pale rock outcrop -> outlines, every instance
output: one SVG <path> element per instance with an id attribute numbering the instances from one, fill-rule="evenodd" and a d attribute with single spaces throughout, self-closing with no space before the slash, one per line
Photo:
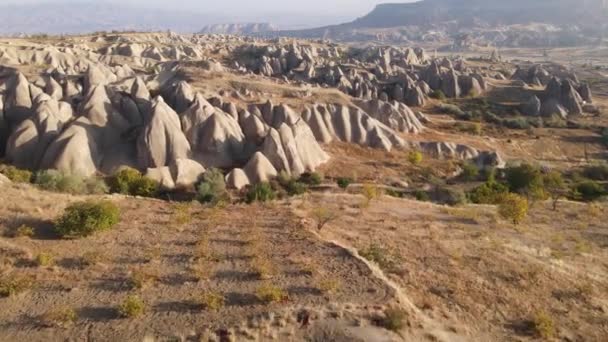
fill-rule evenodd
<path id="1" fill-rule="evenodd" d="M 532 116 L 536 116 L 540 115 L 541 111 L 541 107 L 542 105 L 541 100 L 535 95 L 530 98 L 530 100 L 525 103 L 522 104 L 521 109 L 522 113 L 525 115 Z"/>
<path id="2" fill-rule="evenodd" d="M 292 154 L 300 160 L 291 163 L 292 167 L 292 174 L 298 174 L 294 165 L 297 164 L 301 164 L 303 171 L 309 172 L 313 171 L 322 164 L 326 163 L 330 159 L 329 155 L 325 152 L 317 142 L 311 129 L 304 121 L 300 121 L 292 126 L 293 137 L 292 144 L 287 144 L 286 150 L 288 155 Z M 295 152 L 291 152 L 293 147 L 291 145 L 295 142 Z"/>
<path id="3" fill-rule="evenodd" d="M 426 99 L 425 93 L 421 88 L 417 86 L 414 86 L 407 89 L 405 98 L 403 102 L 409 106 L 413 106 L 420 107 L 425 105 Z"/>
<path id="4" fill-rule="evenodd" d="M 170 165 L 171 174 L 175 183 L 175 187 L 180 188 L 186 188 L 196 183 L 206 171 L 204 167 L 197 162 L 193 160 L 189 159 L 177 159 L 174 163 Z"/>
<path id="5" fill-rule="evenodd" d="M 40 169 L 55 169 L 68 174 L 74 174 L 87 177 L 95 174 L 101 162 L 101 150 L 95 140 L 99 135 L 98 129 L 87 117 L 81 116 L 67 127 L 61 133 L 52 143 L 46 151 L 40 164 Z"/>
<path id="6" fill-rule="evenodd" d="M 585 102 L 590 104 L 593 103 L 593 99 L 590 87 L 588 83 L 584 83 L 579 87 L 578 91 L 580 95 Z"/>
<path id="7" fill-rule="evenodd" d="M 84 91 L 88 91 L 94 87 L 101 85 L 104 85 L 110 82 L 106 76 L 96 65 L 90 64 L 87 72 L 84 79 Z"/>
<path id="8" fill-rule="evenodd" d="M 246 139 L 248 141 L 252 142 L 257 145 L 261 143 L 266 136 L 268 132 L 269 128 L 263 121 L 260 116 L 252 114 L 248 111 L 245 110 L 240 112 L 239 117 L 239 123 Z"/>
<path id="9" fill-rule="evenodd" d="M 98 85 L 91 88 L 79 109 L 81 114 L 78 118 L 69 124 L 49 146 L 44 155 L 40 164 L 40 169 L 56 169 L 67 174 L 76 174 L 88 177 L 103 169 L 114 168 L 113 162 L 106 163 L 107 167 L 103 166 L 105 158 L 109 161 L 127 159 L 124 155 L 128 151 L 120 147 L 123 133 L 130 128 L 129 122 L 119 113 L 114 111 L 105 86 Z"/>
<path id="10" fill-rule="evenodd" d="M 59 83 L 52 77 L 49 77 L 49 79 L 47 83 L 45 88 L 45 92 L 53 99 L 58 101 L 62 99 L 63 97 L 63 89 Z"/>
<path id="11" fill-rule="evenodd" d="M 237 163 L 243 156 L 245 137 L 238 122 L 230 115 L 215 107 L 210 104 L 198 94 L 195 101 L 189 109 L 183 113 L 182 118 L 183 128 L 185 135 L 192 146 L 193 158 L 207 167 L 229 167 Z"/>
<path id="12" fill-rule="evenodd" d="M 38 168 L 41 159 L 50 143 L 58 136 L 62 129 L 63 124 L 71 118 L 70 113 L 63 113 L 58 102 L 47 95 L 38 97 L 35 105 L 34 114 L 17 126 L 13 131 L 8 140 L 6 148 L 6 156 L 7 160 L 19 168 L 34 169 Z M 68 110 L 72 109 L 68 106 Z"/>
<path id="13" fill-rule="evenodd" d="M 554 115 L 561 117 L 562 119 L 566 119 L 569 113 L 568 113 L 567 109 L 562 106 L 556 98 L 552 98 L 542 103 L 541 111 L 541 115 L 547 117 Z"/>
<path id="14" fill-rule="evenodd" d="M 372 117 L 389 127 L 400 132 L 415 133 L 419 133 L 425 128 L 418 119 L 413 111 L 403 103 L 395 102 L 386 102 L 379 100 L 370 100 L 368 101 L 356 101 L 357 105 Z"/>
<path id="15" fill-rule="evenodd" d="M 482 94 L 484 89 L 480 84 L 477 78 L 471 76 L 465 75 L 467 76 L 460 76 L 458 79 L 461 93 L 465 95 L 474 96 L 478 96 Z"/>
<path id="16" fill-rule="evenodd" d="M 226 176 L 225 180 L 227 188 L 235 189 L 239 190 L 251 184 L 248 177 L 244 170 L 239 168 L 235 168 L 230 172 Z"/>
<path id="17" fill-rule="evenodd" d="M 18 123 L 26 119 L 31 115 L 32 99 L 30 92 L 30 84 L 24 75 L 18 72 L 14 77 L 7 96 L 6 95 L 4 106 L 6 120 L 11 123 Z"/>
<path id="18" fill-rule="evenodd" d="M 180 81 L 163 95 L 167 100 L 167 102 L 176 112 L 180 114 L 189 108 L 195 100 L 196 94 L 194 90 L 188 83 L 184 81 Z"/>
<path id="19" fill-rule="evenodd" d="M 328 124 L 331 120 L 331 113 L 329 113 L 325 107 L 319 106 L 313 106 L 305 109 L 303 116 L 304 120 L 306 120 L 316 139 L 318 141 L 325 144 L 330 143 L 333 139 L 335 132 L 329 130 L 334 128 Z"/>
<path id="20" fill-rule="evenodd" d="M 329 138 L 325 135 L 331 135 L 331 138 L 346 142 L 353 143 L 376 148 L 381 148 L 386 150 L 390 150 L 395 146 L 399 147 L 404 146 L 404 141 L 390 128 L 372 117 L 359 108 L 340 105 L 317 105 L 306 110 L 302 117 L 306 123 L 310 126 L 317 140 L 323 142 Z"/>
<path id="21" fill-rule="evenodd" d="M 461 96 L 461 91 L 459 83 L 459 77 L 453 69 L 451 69 L 442 75 L 441 82 L 441 89 L 446 96 L 452 98 L 456 98 Z"/>
<path id="22" fill-rule="evenodd" d="M 256 152 L 243 169 L 248 178 L 251 183 L 255 183 L 266 182 L 274 178 L 278 175 L 277 171 L 269 160 L 260 152 Z"/>
<path id="23" fill-rule="evenodd" d="M 170 190 L 175 188 L 175 183 L 172 176 L 170 168 L 167 166 L 161 166 L 163 167 L 152 168 L 148 168 L 144 175 L 149 178 L 157 182 L 161 188 L 165 189 Z"/>
<path id="24" fill-rule="evenodd" d="M 151 117 L 145 125 L 137 140 L 137 147 L 138 163 L 142 169 L 151 168 L 155 168 L 170 165 L 179 159 L 188 159 L 190 155 L 191 151 L 190 145 L 181 129 L 180 119 L 173 109 L 166 104 L 160 96 L 153 100 Z"/>
<path id="25" fill-rule="evenodd" d="M 261 149 L 262 154 L 264 155 L 273 166 L 278 172 L 284 171 L 290 174 L 290 165 L 283 147 L 280 134 L 275 128 L 271 128 L 268 134 L 265 139 Z"/>

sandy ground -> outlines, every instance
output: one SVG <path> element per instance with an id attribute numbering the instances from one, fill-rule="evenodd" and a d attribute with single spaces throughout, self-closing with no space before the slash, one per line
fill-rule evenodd
<path id="1" fill-rule="evenodd" d="M 136 341 L 148 336 L 164 339 L 179 336 L 197 340 L 220 331 L 228 331 L 239 340 L 245 336 L 261 339 L 298 340 L 315 332 L 313 328 L 302 327 L 297 321 L 301 311 L 310 312 L 312 322 L 338 318 L 335 326 L 356 320 L 360 329 L 379 329 L 366 327 L 387 305 L 394 302 L 394 292 L 373 275 L 366 265 L 341 248 L 319 240 L 304 229 L 288 207 L 281 203 L 265 206 L 229 206 L 223 209 L 205 209 L 196 203 L 188 206 L 186 219 L 175 218 L 184 212 L 169 202 L 111 197 L 122 209 L 121 223 L 112 231 L 81 240 L 62 240 L 53 235 L 51 219 L 69 202 L 78 199 L 71 196 L 41 192 L 28 186 L 11 185 L 2 187 L 3 198 L 13 198 L 0 204 L 1 227 L 6 236 L 0 239 L 2 276 L 29 275 L 35 279 L 35 288 L 16 297 L 0 298 L 3 310 L 0 314 L 0 341 L 52 341 L 61 340 Z M 136 319 L 119 319 L 115 308 L 131 293 L 142 297 L 147 307 L 144 315 Z M 78 314 L 75 324 L 64 329 L 45 327 L 44 313 L 69 307 Z M 289 295 L 287 301 L 265 306 L 256 296 L 256 291 L 262 284 L 273 284 Z M 208 248 L 213 260 L 205 264 L 209 279 L 201 280 L 193 268 L 198 259 L 199 241 L 206 236 L 209 240 Z M 209 291 L 225 295 L 226 305 L 217 312 L 206 310 L 196 300 Z M 272 279 L 260 280 L 255 272 L 253 258 L 266 255 L 273 270 Z M 33 238 L 9 238 L 12 229 L 23 224 L 36 228 Z M 41 253 L 51 254 L 54 260 L 53 266 L 37 267 L 33 260 Z M 136 272 L 147 274 L 145 288 L 133 289 L 130 282 Z M 100 263 L 90 266 L 83 264 L 84 258 L 94 253 L 100 255 Z M 261 241 L 261 247 L 252 250 L 249 242 L 255 237 Z M 330 293 L 325 290 L 327 282 L 333 283 Z"/>
<path id="2" fill-rule="evenodd" d="M 13 200 L 0 203 L 0 226 L 5 234 L 0 240 L 2 276 L 31 274 L 37 286 L 14 297 L 0 298 L 0 340 L 15 341 L 97 340 L 101 341 L 154 339 L 219 340 L 226 334 L 239 340 L 388 341 L 525 341 L 537 339 L 531 323 L 538 312 L 545 312 L 556 327 L 555 339 L 575 341 L 605 341 L 608 336 L 608 238 L 605 223 L 608 218 L 606 206 L 562 202 L 555 213 L 548 203 L 537 203 L 526 221 L 518 227 L 499 219 L 493 206 L 469 206 L 454 208 L 384 196 L 365 207 L 360 195 L 331 192 L 317 192 L 266 205 L 232 205 L 219 209 L 208 209 L 197 204 L 183 205 L 160 201 L 109 196 L 122 210 L 121 224 L 111 231 L 81 240 L 62 240 L 53 235 L 51 220 L 75 197 L 43 192 L 24 185 L 4 185 L 2 191 Z M 397 335 L 374 325 L 386 307 L 401 306 L 408 314 L 406 327 Z M 138 294 L 147 306 L 143 316 L 131 320 L 119 317 L 115 308 L 129 294 Z M 255 296 L 258 287 L 269 282 L 288 293 L 287 301 L 265 305 Z M 201 280 L 193 268 L 200 256 L 199 241 L 209 236 L 209 278 Z M 73 325 L 58 327 L 50 325 L 44 315 L 62 308 L 72 308 L 77 316 Z M 204 308 L 198 299 L 208 290 L 226 296 L 225 306 L 216 312 Z M 267 254 L 274 269 L 272 279 L 260 280 L 255 273 L 253 258 Z M 323 206 L 340 214 L 320 231 L 316 231 L 314 209 Z M 9 238 L 12 229 L 24 223 L 36 228 L 34 237 Z M 384 262 L 370 262 L 360 256 L 372 246 L 379 246 Z M 136 271 L 151 275 L 143 289 L 133 288 L 129 283 Z M 32 261 L 41 253 L 53 255 L 52 266 L 36 266 Z M 96 265 L 83 265 L 83 258 L 92 253 L 103 255 Z M 264 241 L 259 249 L 251 249 L 250 240 Z M 305 326 L 300 319 L 304 312 L 311 320 Z M 327 280 L 336 285 L 326 293 Z"/>
<path id="3" fill-rule="evenodd" d="M 573 202 L 561 203 L 557 212 L 551 211 L 549 203 L 537 203 L 526 222 L 518 227 L 498 219 L 494 206 L 471 206 L 452 208 L 408 200 L 383 197 L 366 209 L 360 209 L 362 199 L 352 195 L 318 194 L 296 210 L 304 217 L 316 206 L 331 207 L 340 212 L 340 219 L 325 227 L 321 235 L 365 251 L 371 245 L 378 245 L 391 262 L 383 266 L 384 270 L 428 317 L 441 321 L 451 331 L 476 341 L 526 341 L 535 339 L 531 323 L 538 312 L 546 312 L 556 326 L 555 340 L 584 341 L 605 341 L 608 337 L 608 254 L 606 250 L 608 239 L 605 222 L 608 217 L 606 206 L 591 206 Z"/>

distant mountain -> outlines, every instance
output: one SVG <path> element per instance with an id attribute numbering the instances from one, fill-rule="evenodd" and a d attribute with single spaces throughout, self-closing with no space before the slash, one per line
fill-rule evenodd
<path id="1" fill-rule="evenodd" d="M 505 26 L 529 25 L 534 24 L 549 25 L 564 29 L 569 35 L 576 31 L 597 36 L 601 36 L 608 31 L 608 0 L 425 0 L 412 3 L 398 3 L 380 4 L 370 13 L 351 22 L 305 30 L 280 31 L 276 35 L 291 36 L 305 38 L 326 38 L 344 40 L 384 39 L 405 41 L 428 39 L 429 35 L 441 37 L 464 33 L 469 33 L 473 30 L 488 30 L 497 29 L 504 30 Z M 525 34 L 535 35 L 540 32 L 528 32 L 524 28 Z M 521 30 L 521 26 L 514 29 Z"/>
<path id="2" fill-rule="evenodd" d="M 492 25 L 526 24 L 533 22 L 561 25 L 568 24 L 590 24 L 597 23 L 606 18 L 607 0 L 427 0 L 419 2 L 402 4 L 380 4 L 369 14 L 351 23 L 353 27 L 385 27 L 411 25 L 423 25 L 456 20 L 465 25 L 482 22 Z"/>
<path id="3" fill-rule="evenodd" d="M 97 2 L 67 2 L 63 3 L 26 4 L 12 5 L 0 5 L 0 34 L 33 34 L 37 33 L 60 34 L 80 33 L 98 31 L 121 30 L 173 30 L 179 32 L 194 32 L 200 29 L 201 25 L 227 21 L 227 17 L 215 15 L 173 10 L 150 9 Z"/>
<path id="4" fill-rule="evenodd" d="M 246 35 L 269 32 L 273 32 L 278 30 L 277 27 L 269 23 L 233 23 L 231 24 L 218 24 L 208 25 L 203 28 L 199 33 L 204 34 L 225 34 Z"/>

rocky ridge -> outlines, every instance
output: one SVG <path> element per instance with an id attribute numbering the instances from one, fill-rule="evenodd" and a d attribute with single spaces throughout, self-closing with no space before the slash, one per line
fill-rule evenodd
<path id="1" fill-rule="evenodd" d="M 4 66 L 0 73 L 0 147 L 6 161 L 24 169 L 56 169 L 66 173 L 83 175 L 112 174 L 126 166 L 141 170 L 167 188 L 191 186 L 207 168 L 217 167 L 227 170 L 228 185 L 237 188 L 273 178 L 282 172 L 295 176 L 312 171 L 330 159 L 321 146 L 335 140 L 388 150 L 395 148 L 420 148 L 442 157 L 469 158 L 482 163 L 501 164 L 503 160 L 495 153 L 447 143 L 423 143 L 407 141 L 406 135 L 423 132 L 425 117 L 409 108 L 408 93 L 419 94 L 421 102 L 432 89 L 441 89 L 453 96 L 475 89 L 483 90 L 484 78 L 454 65 L 448 60 L 430 60 L 421 49 L 363 51 L 362 56 L 351 61 L 359 66 L 378 65 L 375 70 L 341 72 L 342 67 L 329 61 L 341 53 L 338 47 L 311 48 L 293 43 L 289 51 L 275 44 L 259 60 L 273 69 L 266 76 L 284 76 L 297 79 L 305 69 L 313 70 L 311 77 L 300 78 L 297 82 L 328 82 L 354 98 L 351 104 L 325 103 L 308 104 L 300 112 L 285 104 L 268 101 L 243 105 L 220 95 L 206 96 L 195 89 L 182 77 L 180 64 L 195 60 L 202 69 L 212 72 L 251 73 L 245 65 L 224 65 L 207 55 L 232 38 L 224 36 L 186 36 L 156 34 L 145 38 L 146 42 L 134 41 L 134 37 L 91 37 L 98 49 L 82 41 L 63 42 L 58 46 L 30 46 L 0 45 L 0 61 L 7 66 L 39 65 L 39 72 L 26 75 L 16 67 Z M 240 54 L 247 47 L 245 38 L 235 38 L 226 54 Z"/>

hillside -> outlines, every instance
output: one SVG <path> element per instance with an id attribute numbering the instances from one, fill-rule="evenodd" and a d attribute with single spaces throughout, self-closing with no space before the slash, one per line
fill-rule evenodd
<path id="1" fill-rule="evenodd" d="M 474 26 L 484 23 L 493 25 L 510 24 L 526 24 L 534 22 L 561 25 L 567 24 L 578 25 L 596 25 L 606 18 L 605 2 L 601 0 L 576 1 L 572 0 L 539 0 L 535 1 L 519 0 L 506 1 L 496 0 L 427 0 L 418 2 L 403 4 L 380 4 L 369 14 L 351 23 L 352 27 L 385 27 L 415 25 L 431 26 L 442 22 L 457 21 L 464 26 Z"/>
<path id="2" fill-rule="evenodd" d="M 4 5 L 0 3 L 0 34 L 35 34 L 39 33 L 54 34 L 69 34 L 99 31 L 122 30 L 173 30 L 181 32 L 194 32 L 200 29 L 202 23 L 208 23 L 221 22 L 225 20 L 220 16 L 175 10 L 162 10 L 151 8 L 140 8 L 100 2 L 92 3 L 84 3 L 64 2 L 62 3 L 34 4 Z"/>
<path id="3" fill-rule="evenodd" d="M 394 3 L 380 4 L 370 13 L 349 23 L 306 30 L 280 32 L 279 35 L 284 35 L 305 38 L 326 38 L 347 41 L 373 40 L 399 42 L 418 41 L 454 41 L 456 37 L 464 34 L 481 37 L 482 44 L 501 45 L 521 45 L 522 39 L 526 46 L 575 45 L 589 42 L 604 36 L 607 30 L 608 6 L 605 0 L 586 0 L 582 1 L 566 0 L 541 0 L 537 1 L 515 0 L 506 2 L 497 0 L 490 1 L 472 0 L 425 0 L 419 2 L 400 4 Z"/>

